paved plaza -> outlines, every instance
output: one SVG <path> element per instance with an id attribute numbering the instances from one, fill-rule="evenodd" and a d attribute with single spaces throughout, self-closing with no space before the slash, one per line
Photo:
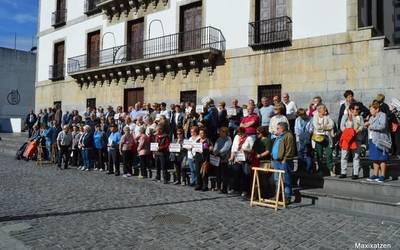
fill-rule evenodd
<path id="1" fill-rule="evenodd" d="M 260 207 L 250 208 L 248 202 L 239 197 L 222 195 L 215 192 L 196 192 L 191 188 L 157 183 L 150 180 L 139 180 L 135 177 L 128 179 L 108 175 L 98 172 L 82 172 L 75 169 L 60 170 L 50 165 L 38 167 L 34 162 L 16 161 L 9 155 L 0 155 L 0 249 L 305 249 L 355 249 L 356 243 L 367 244 L 381 243 L 394 249 L 400 249 L 400 222 L 318 209 L 306 204 L 296 204 L 278 212 Z"/>

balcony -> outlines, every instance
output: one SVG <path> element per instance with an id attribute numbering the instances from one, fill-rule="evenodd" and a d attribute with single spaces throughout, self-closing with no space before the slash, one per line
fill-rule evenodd
<path id="1" fill-rule="evenodd" d="M 99 81 L 102 83 L 106 81 L 109 83 L 114 80 L 121 80 L 125 81 L 130 78 L 133 80 L 139 79 L 144 80 L 148 75 L 152 81 L 157 74 L 163 79 L 167 72 L 174 78 L 177 71 L 181 71 L 185 78 L 190 69 L 194 69 L 197 75 L 203 67 L 211 74 L 218 58 L 223 57 L 225 49 L 225 38 L 220 30 L 212 27 L 204 27 L 200 29 L 168 35 L 161 37 L 146 40 L 128 45 L 124 45 L 102 50 L 94 55 L 82 55 L 68 59 L 68 74 L 80 83 L 95 83 Z"/>
<path id="2" fill-rule="evenodd" d="M 151 13 L 155 9 L 159 8 L 160 10 L 168 4 L 168 0 L 99 0 L 97 7 L 102 10 L 102 11 L 107 17 L 110 22 L 115 16 L 118 20 L 123 14 L 126 18 L 132 10 L 135 15 L 141 10 L 147 13 Z"/>
<path id="3" fill-rule="evenodd" d="M 56 64 L 54 65 L 50 65 L 49 68 L 49 80 L 56 81 L 65 79 L 64 78 L 64 74 L 65 64 Z"/>
<path id="4" fill-rule="evenodd" d="M 87 15 L 91 15 L 96 14 L 101 12 L 101 9 L 97 7 L 97 4 L 101 1 L 99 0 L 85 0 L 84 13 Z"/>
<path id="5" fill-rule="evenodd" d="M 292 42 L 292 22 L 291 18 L 286 16 L 276 18 L 249 23 L 249 46 L 256 50 L 259 49 L 273 49 L 275 48 L 291 46 Z"/>
<path id="6" fill-rule="evenodd" d="M 52 13 L 52 26 L 56 28 L 62 26 L 66 24 L 67 14 L 67 10 L 65 9 L 61 9 Z"/>

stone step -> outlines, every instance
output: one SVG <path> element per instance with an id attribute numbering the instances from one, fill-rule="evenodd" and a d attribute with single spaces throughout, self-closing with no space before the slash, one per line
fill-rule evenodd
<path id="1" fill-rule="evenodd" d="M 328 192 L 324 189 L 319 188 L 315 189 L 301 190 L 300 192 L 303 204 L 312 204 L 318 207 L 327 209 L 342 210 L 348 212 L 359 213 L 390 218 L 400 219 L 400 198 L 391 196 L 383 196 L 367 195 L 353 192 L 331 191 Z"/>
<path id="2" fill-rule="evenodd" d="M 324 191 L 328 193 L 334 192 L 345 193 L 349 192 L 352 193 L 356 193 L 361 195 L 372 196 L 386 196 L 395 197 L 400 200 L 400 181 L 388 181 L 384 183 L 380 183 L 373 181 L 367 181 L 367 179 L 351 180 L 350 178 L 340 179 L 336 177 L 324 177 Z"/>

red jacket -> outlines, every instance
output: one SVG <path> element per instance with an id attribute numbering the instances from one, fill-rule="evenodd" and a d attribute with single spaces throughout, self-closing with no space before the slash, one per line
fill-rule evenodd
<path id="1" fill-rule="evenodd" d="M 158 144 L 158 153 L 168 153 L 169 150 L 170 140 L 168 135 L 162 134 L 164 135 L 157 135 L 156 137 L 156 141 Z"/>
<path id="2" fill-rule="evenodd" d="M 340 145 L 341 149 L 346 150 L 353 150 L 357 149 L 357 145 L 356 141 L 357 133 L 355 129 L 351 128 L 345 128 L 343 132 L 340 139 Z"/>

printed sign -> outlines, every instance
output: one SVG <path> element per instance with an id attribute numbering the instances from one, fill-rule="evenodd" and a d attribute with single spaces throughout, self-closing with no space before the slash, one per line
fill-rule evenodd
<path id="1" fill-rule="evenodd" d="M 159 146 L 158 143 L 151 143 L 150 145 L 150 149 L 153 153 L 154 152 L 158 151 Z"/>
<path id="2" fill-rule="evenodd" d="M 227 111 L 227 115 L 230 116 L 236 116 L 237 115 L 237 111 L 236 108 L 228 108 Z"/>
<path id="3" fill-rule="evenodd" d="M 169 147 L 169 151 L 175 153 L 179 153 L 181 150 L 181 145 L 178 143 L 171 143 Z"/>
<path id="4" fill-rule="evenodd" d="M 245 155 L 243 151 L 238 151 L 240 152 L 235 152 L 235 161 L 238 162 L 245 162 L 246 160 L 246 159 Z"/>
<path id="5" fill-rule="evenodd" d="M 191 151 L 199 153 L 203 153 L 203 147 L 202 143 L 193 143 L 192 146 L 193 150 Z"/>
<path id="6" fill-rule="evenodd" d="M 203 113 L 204 111 L 204 106 L 202 105 L 196 105 L 196 113 Z"/>
<path id="7" fill-rule="evenodd" d="M 192 144 L 193 142 L 188 139 L 184 139 L 184 141 L 182 147 L 186 149 L 191 149 L 192 148 Z"/>
<path id="8" fill-rule="evenodd" d="M 243 109 L 243 117 L 247 117 L 249 115 L 247 109 Z"/>
<path id="9" fill-rule="evenodd" d="M 220 165 L 220 157 L 212 155 L 210 155 L 210 164 L 217 167 Z"/>

